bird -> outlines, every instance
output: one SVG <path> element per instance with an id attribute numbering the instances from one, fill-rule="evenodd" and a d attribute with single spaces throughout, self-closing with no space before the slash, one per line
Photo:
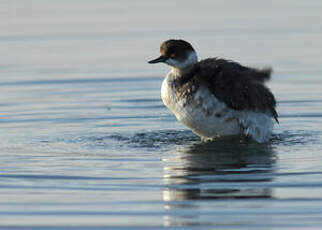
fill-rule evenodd
<path id="1" fill-rule="evenodd" d="M 200 137 L 202 141 L 213 141 L 220 137 L 238 135 L 259 143 L 266 143 L 270 140 L 274 123 L 279 123 L 275 97 L 265 84 L 271 78 L 272 68 L 268 67 L 262 69 L 243 66 L 239 63 L 234 61 L 217 57 L 209 58 L 199 61 L 196 51 L 189 42 L 181 39 L 170 39 L 161 43 L 159 57 L 148 62 L 149 64 L 162 63 L 169 65 L 171 69 L 164 79 L 161 86 L 161 98 L 166 107 L 173 112 L 177 119 Z"/>

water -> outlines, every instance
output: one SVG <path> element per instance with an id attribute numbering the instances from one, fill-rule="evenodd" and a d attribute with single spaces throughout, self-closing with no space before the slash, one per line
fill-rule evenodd
<path id="1" fill-rule="evenodd" d="M 192 1 L 115 1 L 5 1 L 1 1 L 0 40 L 0 128 L 0 229 L 160 229 L 164 227 L 190 229 L 320 229 L 322 222 L 322 102 L 321 86 L 322 3 L 318 1 L 272 1 L 259 3 L 254 1 L 233 2 L 211 1 L 196 2 Z M 237 60 L 247 65 L 257 66 L 272 65 L 275 71 L 270 87 L 279 101 L 280 125 L 275 126 L 273 138 L 269 144 L 244 143 L 237 140 L 219 140 L 214 143 L 200 143 L 199 138 L 176 121 L 174 117 L 163 105 L 160 99 L 160 85 L 167 70 L 166 66 L 147 65 L 146 61 L 157 56 L 159 43 L 171 37 L 181 37 L 193 43 L 201 58 L 216 55 Z"/>

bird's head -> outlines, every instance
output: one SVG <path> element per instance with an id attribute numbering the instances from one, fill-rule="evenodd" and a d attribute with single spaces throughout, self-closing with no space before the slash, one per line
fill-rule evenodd
<path id="1" fill-rule="evenodd" d="M 181 71 L 192 66 L 198 62 L 197 54 L 191 45 L 191 44 L 183 40 L 179 40 L 171 39 L 162 43 L 160 47 L 160 51 L 161 55 L 157 58 L 148 62 L 149 63 L 151 64 L 163 62 L 171 66 L 172 67 Z"/>

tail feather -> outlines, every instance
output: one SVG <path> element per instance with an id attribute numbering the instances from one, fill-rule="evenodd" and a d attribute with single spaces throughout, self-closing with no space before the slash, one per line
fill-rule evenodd
<path id="1" fill-rule="evenodd" d="M 271 79 L 272 70 L 273 69 L 269 67 L 267 68 L 259 69 L 255 72 L 257 72 L 254 76 L 258 81 L 263 82 L 267 81 Z"/>
<path id="2" fill-rule="evenodd" d="M 279 124 L 278 115 L 275 109 L 273 109 L 272 112 L 272 114 L 274 118 L 277 123 L 278 124 Z"/>

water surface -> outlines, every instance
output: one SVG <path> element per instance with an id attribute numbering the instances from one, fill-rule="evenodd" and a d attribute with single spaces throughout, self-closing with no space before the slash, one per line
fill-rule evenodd
<path id="1" fill-rule="evenodd" d="M 322 3 L 318 1 L 274 1 L 257 3 L 253 1 L 233 2 L 210 1 L 198 2 L 164 1 L 160 2 L 142 1 L 38 1 L 1 1 L 0 40 L 0 163 L 0 229 L 160 229 L 164 227 L 190 229 L 320 229 L 322 222 L 322 109 L 321 79 Z M 192 42 L 201 57 L 218 56 L 235 59 L 246 65 L 257 66 L 272 65 L 275 71 L 269 86 L 275 94 L 279 103 L 280 124 L 275 126 L 271 142 L 267 144 L 246 143 L 239 140 L 219 140 L 213 143 L 201 143 L 198 137 L 177 122 L 175 118 L 163 105 L 160 99 L 160 85 L 167 70 L 167 66 L 147 65 L 146 61 L 157 56 L 159 43 L 171 37 L 180 37 Z"/>

